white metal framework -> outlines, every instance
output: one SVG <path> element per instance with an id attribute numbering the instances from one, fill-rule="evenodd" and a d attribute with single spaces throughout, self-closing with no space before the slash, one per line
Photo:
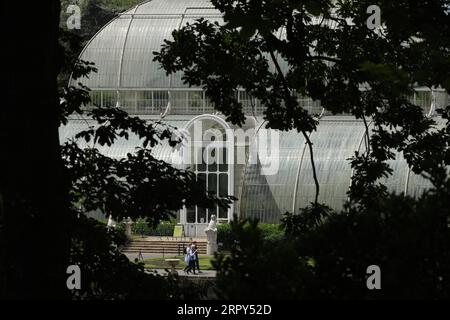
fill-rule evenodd
<path id="1" fill-rule="evenodd" d="M 273 175 L 261 174 L 261 164 L 247 156 L 244 163 L 240 165 L 234 164 L 235 149 L 248 149 L 248 144 L 240 145 L 234 141 L 231 125 L 219 115 L 201 87 L 190 87 L 182 81 L 182 72 L 168 76 L 153 59 L 153 51 L 159 51 L 164 39 L 172 39 L 171 32 L 201 17 L 222 23 L 222 16 L 212 5 L 209 0 L 153 0 L 138 5 L 110 22 L 92 38 L 81 54 L 81 59 L 95 63 L 99 71 L 79 81 L 91 89 L 92 106 L 118 106 L 129 113 L 151 121 L 163 119 L 168 125 L 190 131 L 198 123 L 207 123 L 204 131 L 214 128 L 224 133 L 226 148 L 211 148 L 208 139 L 196 141 L 197 152 L 224 155 L 229 162 L 214 164 L 200 162 L 191 167 L 200 182 L 213 192 L 238 196 L 239 200 L 226 213 L 217 208 L 211 212 L 200 208 L 186 208 L 180 212 L 180 222 L 187 226 L 187 235 L 197 236 L 202 235 L 212 213 L 218 215 L 220 221 L 230 221 L 235 213 L 243 217 L 259 218 L 263 222 L 277 222 L 286 211 L 296 212 L 314 199 L 315 186 L 312 176 L 308 150 L 303 136 L 296 131 L 281 132 L 279 144 L 279 171 Z M 310 134 L 310 138 L 314 145 L 317 174 L 321 186 L 320 201 L 336 209 L 340 209 L 347 198 L 347 193 L 353 173 L 348 159 L 358 150 L 363 152 L 365 128 L 363 122 L 347 115 L 332 115 L 324 110 L 320 102 L 296 95 L 300 105 L 319 118 L 318 130 Z M 417 196 L 430 186 L 429 182 L 412 172 L 400 153 L 397 158 L 389 163 L 395 172 L 385 182 L 389 190 Z M 409 98 L 411 102 L 421 107 L 429 117 L 435 116 L 436 110 L 449 104 L 449 97 L 443 89 L 418 87 Z M 263 117 L 264 107 L 259 100 L 251 97 L 243 90 L 236 90 L 236 97 L 242 104 L 250 126 L 258 132 L 265 124 Z M 101 152 L 113 157 L 120 158 L 133 151 L 140 141 L 131 135 L 129 141 L 121 140 L 110 148 L 101 148 Z M 74 119 L 60 129 L 62 143 L 93 123 L 90 119 Z M 156 158 L 170 162 L 173 149 L 167 144 L 162 143 L 152 150 Z M 289 64 L 280 60 L 281 70 L 287 70 Z M 282 29 L 279 33 L 280 39 L 285 36 Z"/>

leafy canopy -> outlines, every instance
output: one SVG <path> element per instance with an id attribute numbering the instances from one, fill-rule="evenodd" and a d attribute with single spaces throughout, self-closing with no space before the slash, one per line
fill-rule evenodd
<path id="1" fill-rule="evenodd" d="M 444 266 L 448 265 L 450 254 L 448 233 L 450 180 L 448 173 L 450 162 L 450 105 L 438 111 L 441 117 L 438 124 L 408 98 L 417 86 L 450 91 L 450 0 L 409 1 L 293 0 L 266 1 L 262 0 L 211 0 L 223 14 L 226 23 L 222 25 L 201 19 L 173 32 L 173 40 L 167 40 L 155 58 L 169 74 L 182 71 L 185 83 L 203 87 L 218 109 L 233 123 L 242 125 L 244 118 L 242 107 L 235 94 L 238 88 L 259 99 L 266 107 L 264 115 L 269 127 L 284 130 L 298 130 L 307 139 L 316 186 L 316 198 L 312 206 L 300 209 L 299 215 L 287 214 L 283 221 L 286 237 L 281 242 L 269 243 L 264 240 L 254 221 L 233 222 L 232 227 L 236 241 L 230 256 L 218 255 L 216 262 L 218 273 L 218 292 L 221 297 L 260 298 L 448 298 L 450 276 Z M 348 113 L 365 123 L 364 148 L 349 160 L 354 171 L 348 202 L 342 212 L 335 212 L 320 202 L 320 187 L 314 167 L 313 142 L 307 138 L 318 127 L 317 116 L 309 114 L 297 101 L 295 93 L 319 101 L 331 113 Z M 414 173 L 424 175 L 434 186 L 418 199 L 388 193 L 382 179 L 393 173 L 387 161 L 395 159 L 397 153 L 401 153 Z M 380 265 L 382 272 L 383 291 L 368 291 L 366 285 L 366 268 L 373 264 Z M 367 28 L 367 8 L 374 4 L 380 7 L 382 25 L 374 30 Z M 281 271 L 290 276 L 285 279 Z"/>

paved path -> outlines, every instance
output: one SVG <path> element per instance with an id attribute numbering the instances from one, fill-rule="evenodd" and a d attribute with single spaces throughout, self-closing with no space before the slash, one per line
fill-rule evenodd
<path id="1" fill-rule="evenodd" d="M 183 270 L 177 270 L 179 276 L 183 277 L 196 278 L 215 278 L 216 276 L 216 270 L 205 270 L 200 273 L 198 273 L 194 275 L 190 273 L 191 274 L 185 274 Z M 155 258 L 162 258 L 163 256 L 162 254 L 158 253 L 143 253 L 142 255 L 144 259 Z M 138 257 L 138 253 L 124 253 L 128 258 L 130 261 L 134 261 Z M 167 272 L 163 269 L 146 269 L 147 272 L 155 271 L 160 275 L 167 275 Z M 166 257 L 171 257 L 170 255 L 166 255 Z"/>
<path id="2" fill-rule="evenodd" d="M 205 270 L 200 273 L 196 273 L 195 275 L 191 274 L 187 274 L 182 270 L 175 270 L 177 271 L 179 276 L 181 277 L 198 278 L 215 278 L 218 271 L 214 270 Z M 146 272 L 150 273 L 155 272 L 160 275 L 164 275 L 163 276 L 167 275 L 167 273 L 165 269 L 146 269 Z"/>
<path id="3" fill-rule="evenodd" d="M 143 259 L 156 258 L 163 258 L 163 254 L 161 253 L 142 253 Z M 137 257 L 138 259 L 138 253 L 132 252 L 133 253 L 127 252 L 122 253 L 125 254 L 128 258 L 130 261 L 134 261 Z M 174 255 L 167 255 L 166 253 L 165 257 L 171 257 Z"/>
<path id="4" fill-rule="evenodd" d="M 142 253 L 142 255 L 143 259 L 158 258 L 174 258 L 178 256 L 177 254 L 167 254 L 167 252 L 164 256 L 162 253 Z M 135 252 L 122 252 L 129 260 L 134 262 L 136 258 L 138 258 L 139 253 Z M 206 255 L 200 254 L 200 259 Z"/>

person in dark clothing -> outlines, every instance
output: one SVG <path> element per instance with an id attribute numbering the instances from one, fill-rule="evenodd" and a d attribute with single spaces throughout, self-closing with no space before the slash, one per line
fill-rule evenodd
<path id="1" fill-rule="evenodd" d="M 197 251 L 195 245 L 192 245 L 189 250 L 189 267 L 187 273 L 189 273 L 189 271 L 192 271 L 194 275 L 196 274 L 195 271 L 195 267 L 196 263 L 195 261 L 197 253 Z"/>
<path id="2" fill-rule="evenodd" d="M 199 262 L 199 258 L 197 246 L 196 242 L 194 240 L 193 245 L 195 254 L 194 259 L 194 271 L 196 267 L 197 271 L 198 269 L 198 273 L 203 273 L 200 271 Z"/>

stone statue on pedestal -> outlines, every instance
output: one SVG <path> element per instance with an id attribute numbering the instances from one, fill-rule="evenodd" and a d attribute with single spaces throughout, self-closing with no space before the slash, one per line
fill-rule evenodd
<path id="1" fill-rule="evenodd" d="M 216 252 L 218 248 L 217 243 L 217 219 L 215 215 L 211 215 L 211 220 L 208 226 L 205 230 L 205 232 L 207 236 L 207 255 L 212 255 Z"/>
<path id="2" fill-rule="evenodd" d="M 112 229 L 116 228 L 116 223 L 113 219 L 111 214 L 110 214 L 108 219 L 107 226 L 108 229 Z"/>
<path id="3" fill-rule="evenodd" d="M 132 226 L 133 222 L 129 216 L 124 222 L 125 226 L 125 233 L 128 238 L 131 238 L 132 230 Z"/>

